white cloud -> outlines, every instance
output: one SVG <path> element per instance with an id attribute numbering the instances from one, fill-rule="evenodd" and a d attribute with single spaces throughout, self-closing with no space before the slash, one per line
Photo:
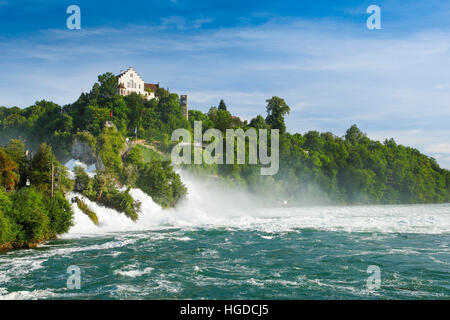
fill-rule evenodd
<path id="1" fill-rule="evenodd" d="M 436 143 L 438 144 L 433 144 L 429 145 L 426 149 L 427 152 L 433 153 L 446 154 L 450 154 L 450 143 Z"/>
<path id="2" fill-rule="evenodd" d="M 417 148 L 434 156 L 448 151 L 450 112 L 450 93 L 448 89 L 450 76 L 445 67 L 450 65 L 450 32 L 430 30 L 414 34 L 399 34 L 375 33 L 326 20 L 312 22 L 303 20 L 274 22 L 259 26 L 214 30 L 197 30 L 202 24 L 212 22 L 208 19 L 190 20 L 177 16 L 161 19 L 162 26 L 145 27 L 133 26 L 122 29 L 87 29 L 77 34 L 54 30 L 46 31 L 32 37 L 0 44 L 3 58 L 0 62 L 0 67 L 8 76 L 0 80 L 0 105 L 28 105 L 44 97 L 60 103 L 70 103 L 83 90 L 89 89 L 99 73 L 118 70 L 133 65 L 147 81 L 157 82 L 177 92 L 190 94 L 190 106 L 205 111 L 223 98 L 233 112 L 247 119 L 258 114 L 265 114 L 265 100 L 275 95 L 285 98 L 292 110 L 287 122 L 289 131 L 302 132 L 309 130 L 331 131 L 340 135 L 355 122 L 365 131 L 381 140 L 392 137 L 397 141 Z M 168 33 L 172 27 L 190 32 Z M 440 161 L 450 168 L 450 162 L 441 157 Z"/>
<path id="3" fill-rule="evenodd" d="M 195 28 L 200 28 L 205 24 L 207 24 L 213 22 L 213 19 L 211 18 L 203 18 L 201 19 L 194 19 L 192 22 L 192 27 Z"/>
<path id="4" fill-rule="evenodd" d="M 189 20 L 181 16 L 171 16 L 167 17 L 161 18 L 161 25 L 166 28 L 169 27 L 174 27 L 181 30 L 188 29 L 199 29 L 205 24 L 212 22 L 214 20 L 211 18 L 201 18 L 197 19 Z"/>

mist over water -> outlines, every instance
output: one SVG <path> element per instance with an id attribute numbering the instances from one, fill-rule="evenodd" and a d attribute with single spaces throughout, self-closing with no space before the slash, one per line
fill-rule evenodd
<path id="1" fill-rule="evenodd" d="M 87 199 L 83 199 L 93 211 L 97 213 L 100 223 L 99 227 L 93 225 L 89 218 L 74 205 L 75 217 L 75 225 L 70 231 L 68 236 L 79 234 L 95 234 L 105 232 L 152 230 L 171 227 L 208 228 L 233 228 L 247 230 L 263 230 L 269 232 L 277 232 L 290 231 L 296 229 L 313 229 L 335 231 L 358 232 L 420 233 L 435 234 L 450 232 L 450 204 L 426 205 L 329 206 L 305 207 L 264 207 L 260 199 L 243 191 L 233 190 L 219 184 L 213 180 L 201 180 L 186 172 L 180 172 L 183 181 L 188 189 L 188 196 L 175 209 L 163 209 L 147 195 L 139 189 L 132 189 L 130 193 L 134 199 L 140 201 L 142 205 L 142 211 L 136 224 L 122 214 L 114 210 L 103 207 Z"/>
<path id="2" fill-rule="evenodd" d="M 55 299 L 90 298 L 137 299 L 315 299 L 444 298 L 450 298 L 449 268 L 450 264 L 450 204 L 432 205 L 378 206 L 264 207 L 258 199 L 240 191 L 225 188 L 213 180 L 201 180 L 183 172 L 179 172 L 190 193 L 175 209 L 163 209 L 139 189 L 131 189 L 131 196 L 142 203 L 142 211 L 136 224 L 123 214 L 83 199 L 98 216 L 100 225 L 96 226 L 74 205 L 75 225 L 69 232 L 58 240 L 48 242 L 36 250 L 23 250 L 0 254 L 0 299 Z M 71 290 L 66 287 L 67 267 L 77 265 L 82 271 L 81 290 Z M 369 265 L 379 266 L 381 270 L 381 289 L 369 290 L 366 285 Z"/>

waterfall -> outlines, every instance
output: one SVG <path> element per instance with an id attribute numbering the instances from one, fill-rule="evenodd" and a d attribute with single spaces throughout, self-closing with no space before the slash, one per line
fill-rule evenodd
<path id="1" fill-rule="evenodd" d="M 188 196 L 173 209 L 163 209 L 140 189 L 131 189 L 130 193 L 133 198 L 141 202 L 141 211 L 138 221 L 134 222 L 123 214 L 95 203 L 85 198 L 82 200 L 98 215 L 99 226 L 95 226 L 89 218 L 73 203 L 73 208 L 75 215 L 74 220 L 75 224 L 65 237 L 72 237 L 78 235 L 96 235 L 104 233 L 131 231 L 152 230 L 166 228 L 219 228 L 256 229 L 270 233 L 296 231 L 303 229 L 309 229 L 354 232 L 444 233 L 450 229 L 450 204 L 428 206 L 424 205 L 393 205 L 300 207 L 292 208 L 284 207 L 272 208 L 262 207 L 257 198 L 243 191 L 224 187 L 212 179 L 198 179 L 184 171 L 180 171 L 181 179 L 188 189 Z M 76 196 L 83 198 L 78 193 L 68 193 L 68 199 Z"/>

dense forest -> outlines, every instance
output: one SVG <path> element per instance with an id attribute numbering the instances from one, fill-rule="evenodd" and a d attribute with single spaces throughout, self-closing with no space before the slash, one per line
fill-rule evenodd
<path id="1" fill-rule="evenodd" d="M 266 199 L 287 201 L 292 204 L 396 204 L 439 203 L 450 201 L 450 171 L 440 168 L 435 159 L 422 154 L 416 149 L 399 145 L 392 139 L 382 142 L 370 140 L 356 125 L 351 126 L 343 137 L 336 136 L 329 132 L 322 133 L 315 131 L 310 131 L 304 134 L 297 133 L 293 134 L 286 132 L 285 117 L 291 110 L 284 100 L 278 97 L 273 97 L 267 101 L 266 118 L 260 115 L 252 119 L 249 123 L 241 121 L 229 113 L 223 99 L 218 108 L 212 107 L 207 114 L 196 111 L 190 111 L 191 127 L 196 119 L 202 121 L 204 130 L 214 127 L 221 129 L 241 127 L 245 130 L 251 127 L 258 129 L 280 129 L 280 170 L 275 176 L 261 176 L 258 166 L 250 165 L 197 165 L 195 169 L 198 173 L 206 172 L 222 177 L 231 184 L 238 184 Z"/>
<path id="2" fill-rule="evenodd" d="M 310 131 L 303 134 L 286 132 L 285 118 L 291 110 L 281 97 L 267 99 L 266 116 L 259 115 L 249 121 L 243 121 L 230 113 L 223 99 L 206 113 L 190 109 L 188 121 L 183 115 L 178 95 L 162 88 L 155 92 L 157 99 L 147 100 L 137 94 L 122 96 L 116 94 L 117 79 L 111 72 L 100 75 L 90 92 L 82 93 L 74 103 L 63 106 L 43 100 L 27 108 L 11 107 L 0 107 L 0 152 L 0 242 L 50 238 L 70 228 L 71 220 L 60 218 L 71 216 L 70 207 L 64 201 L 65 192 L 73 190 L 90 199 L 123 212 L 136 221 L 141 207 L 122 186 L 141 188 L 163 207 L 173 207 L 188 191 L 166 156 L 176 143 L 169 140 L 174 129 L 183 128 L 192 131 L 194 121 L 202 121 L 203 131 L 214 127 L 224 132 L 228 129 L 278 129 L 280 133 L 280 170 L 275 176 L 260 176 L 260 164 L 254 165 L 190 165 L 184 167 L 200 175 L 215 177 L 225 184 L 241 188 L 262 196 L 267 201 L 281 201 L 291 204 L 364 204 L 441 203 L 450 201 L 450 172 L 439 167 L 436 161 L 413 148 L 399 145 L 392 139 L 381 142 L 371 140 L 354 124 L 342 138 L 329 132 Z M 74 139 L 82 140 L 89 145 L 95 155 L 102 160 L 104 167 L 91 178 L 79 167 L 72 182 L 62 183 L 65 170 L 61 165 L 71 158 L 71 150 Z M 59 168 L 59 188 L 52 197 L 47 196 L 51 161 Z M 132 141 L 135 136 L 151 146 L 154 150 L 125 142 L 128 136 Z M 44 152 L 46 159 L 45 165 L 38 163 Z M 24 156 L 28 149 L 32 155 Z M 113 123 L 113 127 L 107 126 L 107 122 Z"/>
<path id="3" fill-rule="evenodd" d="M 70 204 L 65 198 L 66 192 L 72 189 L 72 182 L 68 176 L 66 168 L 59 163 L 53 154 L 50 146 L 45 143 L 41 144 L 33 158 L 26 155 L 24 144 L 19 140 L 13 139 L 4 147 L 0 149 L 0 249 L 21 248 L 33 247 L 39 242 L 54 238 L 59 234 L 67 232 L 73 224 L 73 214 Z M 56 173 L 57 178 L 52 185 L 51 171 Z"/>

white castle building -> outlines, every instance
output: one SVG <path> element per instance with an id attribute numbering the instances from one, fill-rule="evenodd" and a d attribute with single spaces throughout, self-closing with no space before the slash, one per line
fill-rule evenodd
<path id="1" fill-rule="evenodd" d="M 119 95 L 125 96 L 130 94 L 134 92 L 142 95 L 148 100 L 156 98 L 155 95 L 156 92 L 160 87 L 159 83 L 155 84 L 145 83 L 142 77 L 131 67 L 129 69 L 121 73 L 117 76 L 118 86 L 116 90 Z M 184 117 L 188 119 L 188 95 L 180 95 L 180 103 Z"/>
<path id="2" fill-rule="evenodd" d="M 155 98 L 155 93 L 159 88 L 159 83 L 155 84 L 145 83 L 142 77 L 131 67 L 125 71 L 120 73 L 117 77 L 118 82 L 117 93 L 124 96 L 128 95 L 134 92 L 142 95 L 148 100 Z"/>

